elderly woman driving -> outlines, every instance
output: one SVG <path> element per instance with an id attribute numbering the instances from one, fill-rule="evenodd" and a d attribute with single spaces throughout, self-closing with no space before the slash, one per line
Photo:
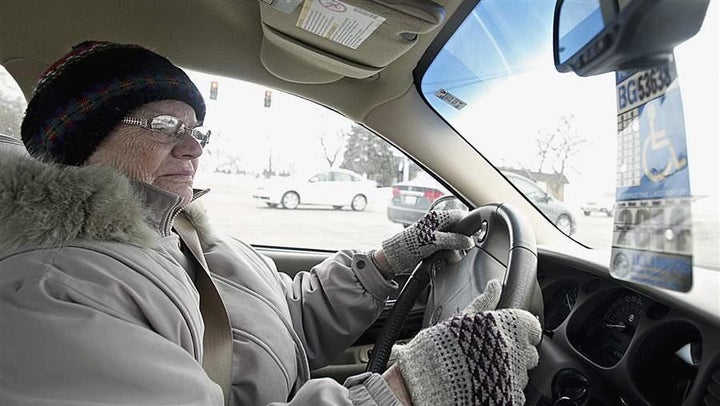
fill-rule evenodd
<path id="1" fill-rule="evenodd" d="M 31 156 L 4 153 L 0 161 L 0 405 L 100 404 L 107 405 L 252 405 L 286 403 L 296 405 L 379 404 L 522 404 L 528 369 L 536 365 L 540 326 L 535 318 L 523 310 L 495 310 L 501 286 L 494 280 L 468 310 L 423 331 L 407 345 L 395 347 L 398 362 L 383 375 L 368 373 L 349 378 L 343 385 L 328 379 L 310 379 L 310 370 L 325 365 L 350 345 L 378 317 L 389 294 L 398 287 L 393 278 L 439 249 L 466 249 L 473 244 L 469 237 L 444 231 L 460 217 L 458 212 L 433 212 L 371 252 L 341 250 L 310 270 L 292 278 L 278 272 L 273 262 L 248 245 L 217 233 L 208 223 L 200 203 L 205 192 L 193 188 L 193 179 L 210 132 L 201 126 L 206 111 L 202 97 L 185 73 L 159 54 L 138 46 L 101 42 L 83 42 L 48 69 L 38 83 L 22 125 L 22 139 Z"/>

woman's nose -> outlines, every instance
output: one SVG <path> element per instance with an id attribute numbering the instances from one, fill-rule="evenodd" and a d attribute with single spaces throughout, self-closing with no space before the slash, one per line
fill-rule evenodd
<path id="1" fill-rule="evenodd" d="M 183 134 L 183 135 L 173 149 L 173 155 L 178 158 L 185 159 L 194 159 L 200 157 L 202 154 L 203 150 L 198 140 L 189 134 Z"/>

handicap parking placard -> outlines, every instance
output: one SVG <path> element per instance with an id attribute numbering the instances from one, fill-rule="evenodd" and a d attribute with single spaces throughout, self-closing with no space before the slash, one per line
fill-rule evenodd
<path id="1" fill-rule="evenodd" d="M 614 213 L 613 246 L 610 270 L 614 277 L 678 291 L 688 291 L 692 286 L 692 229 L 691 225 L 689 169 L 681 95 L 675 66 L 672 62 L 652 69 L 616 73 L 618 112 L 616 191 L 616 203 Z"/>

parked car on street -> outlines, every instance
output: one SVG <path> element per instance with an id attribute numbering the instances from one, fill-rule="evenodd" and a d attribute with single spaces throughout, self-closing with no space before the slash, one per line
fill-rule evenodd
<path id="1" fill-rule="evenodd" d="M 390 221 L 407 226 L 419 219 L 427 210 L 434 200 L 450 193 L 443 186 L 430 176 L 425 173 L 420 173 L 417 177 L 409 181 L 398 183 L 392 187 L 392 198 L 387 207 L 387 214 Z M 523 176 L 503 170 L 504 175 L 546 216 L 562 231 L 567 235 L 572 235 L 576 230 L 576 222 L 575 218 L 565 204 L 546 193 L 533 181 Z"/>
<path id="2" fill-rule="evenodd" d="M 309 173 L 303 173 L 285 177 L 275 177 L 263 182 L 255 190 L 253 197 L 273 208 L 280 206 L 286 209 L 295 209 L 300 205 L 329 205 L 338 210 L 348 205 L 353 211 L 362 211 L 366 208 L 368 200 L 376 186 L 375 182 L 364 178 L 353 171 L 333 168 Z"/>
<path id="3" fill-rule="evenodd" d="M 582 212 L 585 216 L 589 216 L 593 213 L 597 213 L 604 214 L 609 217 L 613 216 L 613 211 L 615 203 L 615 198 L 614 194 L 606 194 L 595 200 L 591 200 L 584 203 L 581 207 Z"/>
<path id="4" fill-rule="evenodd" d="M 571 235 L 575 233 L 577 225 L 575 217 L 564 203 L 558 200 L 540 188 L 535 182 L 528 178 L 514 173 L 504 171 L 503 173 L 512 184 L 516 187 L 551 221 L 566 235 Z"/>
<path id="5" fill-rule="evenodd" d="M 241 163 L 236 160 L 227 160 L 222 163 L 216 166 L 214 172 L 218 173 L 233 174 L 237 174 L 242 172 Z"/>
<path id="6" fill-rule="evenodd" d="M 392 198 L 387 207 L 387 216 L 390 221 L 401 224 L 405 227 L 413 223 L 423 216 L 433 201 L 442 196 L 449 194 L 448 190 L 426 173 L 420 172 L 416 177 L 411 180 L 398 183 L 392 186 Z"/>

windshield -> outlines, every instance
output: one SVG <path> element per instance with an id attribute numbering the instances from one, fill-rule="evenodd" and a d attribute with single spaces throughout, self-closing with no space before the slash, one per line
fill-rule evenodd
<path id="1" fill-rule="evenodd" d="M 552 47 L 552 24 L 555 1 L 516 1 L 484 0 L 479 3 L 439 52 L 424 74 L 420 87 L 428 103 L 468 141 L 472 144 L 552 222 L 577 241 L 594 248 L 609 249 L 612 243 L 613 213 L 617 165 L 618 124 L 615 74 L 587 77 L 558 73 L 554 67 Z M 691 182 L 695 265 L 720 268 L 717 248 L 720 244 L 720 226 L 718 220 L 718 88 L 718 43 L 717 2 L 711 4 L 709 14 L 699 34 L 675 49 L 685 117 Z"/>

